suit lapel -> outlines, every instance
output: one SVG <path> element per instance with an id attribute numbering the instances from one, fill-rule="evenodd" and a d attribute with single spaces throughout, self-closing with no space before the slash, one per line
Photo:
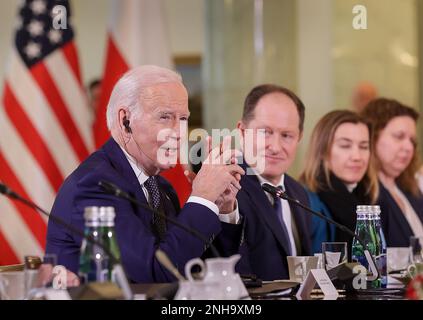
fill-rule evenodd
<path id="1" fill-rule="evenodd" d="M 398 227 L 397 228 L 401 229 L 401 234 L 405 235 L 412 234 L 412 231 L 402 211 L 388 190 L 380 183 L 379 186 L 380 186 L 381 192 L 385 192 L 386 196 L 389 200 L 389 208 L 392 208 L 392 214 L 389 215 L 389 219 L 390 217 L 396 221 L 392 224 Z M 401 213 L 402 214 L 397 214 L 397 213 Z"/>
<path id="2" fill-rule="evenodd" d="M 419 219 L 423 222 L 423 214 L 422 210 L 423 206 L 423 197 L 419 196 L 415 196 L 409 193 L 402 190 L 400 191 L 402 191 L 412 207 L 416 213 Z"/>
<path id="3" fill-rule="evenodd" d="M 303 255 L 311 250 L 307 246 L 309 241 L 307 237 L 309 232 L 305 232 L 307 229 L 306 221 L 308 216 L 304 216 L 305 212 L 299 206 L 289 203 L 290 208 L 292 213 L 291 217 L 292 216 L 295 222 L 300 240 L 301 244 L 301 251 L 296 254 Z M 288 196 L 295 199 L 298 199 L 298 195 L 294 192 L 290 181 L 290 177 L 287 175 L 285 175 L 285 191 Z"/>
<path id="4" fill-rule="evenodd" d="M 270 202 L 265 193 L 262 189 L 258 179 L 255 175 L 247 175 L 241 178 L 245 180 L 246 187 L 242 189 L 246 192 L 253 203 L 257 212 L 259 213 L 259 217 L 262 219 L 272 232 L 286 253 L 290 252 L 289 247 L 290 244 L 289 239 L 286 238 L 283 231 L 279 220 L 275 213 L 273 208 Z"/>
<path id="5" fill-rule="evenodd" d="M 111 137 L 103 147 L 107 155 L 115 168 L 122 176 L 124 180 L 128 182 L 128 185 L 120 186 L 127 190 L 135 196 L 137 200 L 143 203 L 147 203 L 147 200 L 136 176 L 125 155 L 118 144 Z"/>

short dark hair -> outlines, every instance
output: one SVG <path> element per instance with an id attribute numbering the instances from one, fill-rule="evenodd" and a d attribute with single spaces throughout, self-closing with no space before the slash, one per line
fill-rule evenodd
<path id="1" fill-rule="evenodd" d="M 299 117 L 300 118 L 299 127 L 300 132 L 304 131 L 303 130 L 305 114 L 305 107 L 303 103 L 297 95 L 292 91 L 284 87 L 272 84 L 263 84 L 253 88 L 248 94 L 244 102 L 244 106 L 242 119 L 244 122 L 248 122 L 253 119 L 254 115 L 254 111 L 260 99 L 264 96 L 271 93 L 281 93 L 289 97 L 296 105 Z"/>

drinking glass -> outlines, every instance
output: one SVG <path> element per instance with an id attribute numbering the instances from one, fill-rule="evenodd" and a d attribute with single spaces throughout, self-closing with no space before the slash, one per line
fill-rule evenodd
<path id="1" fill-rule="evenodd" d="M 322 253 L 323 263 L 324 267 L 327 271 L 339 265 L 348 261 L 348 257 L 347 244 L 346 242 L 322 242 Z"/>
<path id="2" fill-rule="evenodd" d="M 417 276 L 419 274 L 423 274 L 423 236 L 418 237 L 414 236 L 410 237 L 410 256 L 412 264 L 408 266 L 407 270 L 411 277 L 413 278 Z"/>
<path id="3" fill-rule="evenodd" d="M 387 247 L 387 269 L 388 273 L 391 273 L 396 272 L 394 273 L 402 272 L 406 270 L 410 264 L 410 248 L 406 247 Z"/>
<path id="4" fill-rule="evenodd" d="M 413 236 L 411 237 L 410 238 L 411 261 L 413 263 L 423 263 L 423 236 L 417 237 Z"/>
<path id="5" fill-rule="evenodd" d="M 55 254 L 45 254 L 42 261 L 42 264 L 39 270 L 38 277 L 38 287 L 46 287 L 50 285 L 52 283 L 54 275 L 53 272 L 54 267 L 57 265 L 57 255 Z"/>
<path id="6" fill-rule="evenodd" d="M 25 280 L 23 271 L 11 271 L 9 272 L 0 272 L 0 300 L 21 300 L 25 298 Z"/>
<path id="7" fill-rule="evenodd" d="M 31 255 L 28 255 L 24 256 L 24 267 L 25 289 L 25 297 L 28 298 L 32 290 L 38 287 L 39 268 L 42 262 L 40 257 Z"/>
<path id="8" fill-rule="evenodd" d="M 43 258 L 43 264 L 49 264 L 53 267 L 57 265 L 57 255 L 55 254 L 45 254 Z"/>

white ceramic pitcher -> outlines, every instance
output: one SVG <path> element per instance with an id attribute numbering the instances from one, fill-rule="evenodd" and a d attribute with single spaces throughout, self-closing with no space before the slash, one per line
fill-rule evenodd
<path id="1" fill-rule="evenodd" d="M 192 274 L 192 266 L 199 266 L 201 271 L 200 270 L 199 277 L 206 282 L 218 282 L 223 293 L 224 299 L 237 299 L 249 295 L 238 273 L 235 272 L 235 266 L 241 256 L 238 254 L 227 258 L 214 258 L 206 259 L 205 263 L 199 258 L 191 259 L 185 266 L 185 272 L 186 276 L 189 281 L 194 281 Z"/>

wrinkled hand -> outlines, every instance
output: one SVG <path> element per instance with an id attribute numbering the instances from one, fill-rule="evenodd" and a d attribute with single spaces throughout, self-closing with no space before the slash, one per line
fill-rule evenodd
<path id="1" fill-rule="evenodd" d="M 233 185 L 231 183 L 228 188 L 223 192 L 215 202 L 219 209 L 219 213 L 222 214 L 228 214 L 236 210 L 236 198 L 237 194 L 240 189 Z M 237 180 L 239 182 L 241 178 L 241 176 L 239 173 L 235 173 L 234 176 Z M 231 159 L 231 161 L 234 165 L 236 163 L 236 159 Z"/>
<path id="2" fill-rule="evenodd" d="M 236 196 L 239 190 L 233 186 L 231 184 L 218 198 L 215 202 L 219 209 L 219 213 L 222 214 L 227 214 L 232 212 L 236 209 L 235 205 L 236 201 Z M 194 172 L 187 170 L 184 173 L 190 183 L 192 183 L 196 176 Z M 238 180 L 239 181 L 241 177 L 241 175 L 237 173 L 235 176 Z"/>
<path id="3" fill-rule="evenodd" d="M 232 186 L 229 187 L 229 188 L 225 190 L 223 194 L 219 196 L 219 197 L 215 202 L 219 209 L 219 213 L 222 214 L 228 214 L 236 210 L 236 196 L 239 190 Z"/>
<path id="4" fill-rule="evenodd" d="M 192 195 L 202 197 L 217 204 L 222 213 L 229 213 L 233 211 L 236 195 L 238 191 L 241 187 L 239 183 L 241 176 L 245 174 L 244 170 L 240 166 L 236 164 L 236 157 L 240 155 L 239 151 L 230 149 L 230 142 L 231 137 L 226 137 L 221 145 L 211 150 L 203 163 L 202 167 L 193 181 Z M 208 150 L 211 149 L 211 139 L 208 139 Z M 189 172 L 187 176 L 189 179 Z"/>

